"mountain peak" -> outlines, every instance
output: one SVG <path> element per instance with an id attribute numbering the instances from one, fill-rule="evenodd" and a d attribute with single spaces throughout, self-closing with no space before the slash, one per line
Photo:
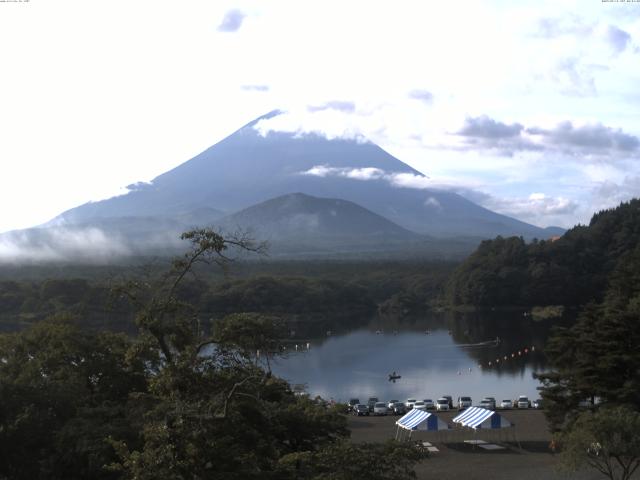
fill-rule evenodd
<path id="1" fill-rule="evenodd" d="M 542 229 L 490 211 L 452 192 L 423 188 L 426 176 L 372 143 L 364 143 L 351 140 L 331 140 L 316 134 L 298 136 L 292 133 L 272 132 L 263 136 L 254 127 L 262 120 L 273 118 L 284 112 L 273 110 L 251 122 L 190 160 L 155 178 L 149 185 L 112 199 L 86 204 L 61 214 L 66 223 L 83 223 L 97 218 L 170 216 L 205 208 L 215 209 L 227 215 L 280 196 L 298 192 L 288 200 L 304 201 L 306 196 L 350 201 L 411 231 L 441 237 L 462 236 L 493 237 L 497 235 L 521 235 L 527 238 L 549 236 Z M 418 184 L 405 180 L 419 179 Z"/>

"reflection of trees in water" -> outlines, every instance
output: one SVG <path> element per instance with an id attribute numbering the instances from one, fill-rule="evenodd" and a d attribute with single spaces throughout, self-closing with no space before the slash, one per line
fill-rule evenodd
<path id="1" fill-rule="evenodd" d="M 373 317 L 367 316 L 337 316 L 297 317 L 288 319 L 289 328 L 294 332 L 290 340 L 314 339 L 314 343 L 322 343 L 332 336 L 345 334 L 362 328 L 388 335 L 397 332 L 413 331 L 417 334 L 423 335 L 427 332 L 448 331 L 454 343 L 464 350 L 474 363 L 471 367 L 475 369 L 482 365 L 483 370 L 491 370 L 496 376 L 525 374 L 526 367 L 541 371 L 546 365 L 543 349 L 554 325 L 571 323 L 571 318 L 538 321 L 518 310 L 503 311 L 452 312 L 431 312 L 422 316 L 406 316 L 390 314 L 379 314 Z M 497 338 L 501 339 L 498 343 L 492 342 Z M 331 336 L 327 336 L 327 332 L 331 332 Z M 524 348 L 529 350 L 526 354 Z"/>
<path id="2" fill-rule="evenodd" d="M 388 315 L 377 317 L 370 326 L 374 329 L 382 329 L 386 332 L 396 330 L 401 331 L 414 330 L 422 335 L 427 331 L 448 330 L 454 343 L 465 349 L 465 352 L 476 362 L 475 369 L 481 364 L 484 370 L 489 369 L 497 375 L 505 374 L 512 375 L 525 372 L 525 366 L 538 370 L 544 369 L 546 364 L 543 349 L 554 325 L 565 325 L 571 323 L 571 318 L 536 321 L 523 311 L 516 310 L 508 311 L 453 312 L 430 312 L 424 316 L 405 317 Z M 497 338 L 501 340 L 497 343 L 490 343 Z M 528 353 L 523 352 L 526 347 Z"/>
<path id="3" fill-rule="evenodd" d="M 370 315 L 352 316 L 328 315 L 305 315 L 303 316 L 286 316 L 287 323 L 291 332 L 291 340 L 313 339 L 317 343 L 321 343 L 331 336 L 345 334 L 349 332 L 366 326 L 370 324 L 372 320 Z M 326 335 L 329 331 L 332 335 Z"/>
<path id="4" fill-rule="evenodd" d="M 542 369 L 545 365 L 542 349 L 545 344 L 550 332 L 551 322 L 535 322 L 529 317 L 525 317 L 522 312 L 514 311 L 512 312 L 479 312 L 460 314 L 454 314 L 450 320 L 450 327 L 454 341 L 459 344 L 471 344 L 499 339 L 498 344 L 475 348 L 466 348 L 467 353 L 485 370 L 490 369 L 499 376 L 503 373 L 513 374 L 525 372 L 525 365 L 537 369 Z M 536 350 L 531 350 L 532 345 Z"/>

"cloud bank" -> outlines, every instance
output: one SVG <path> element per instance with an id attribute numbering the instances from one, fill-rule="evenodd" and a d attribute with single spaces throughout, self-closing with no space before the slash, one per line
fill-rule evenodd
<path id="1" fill-rule="evenodd" d="M 607 159 L 613 161 L 623 158 L 637 157 L 640 152 L 640 138 L 621 130 L 596 123 L 577 125 L 569 121 L 561 122 L 550 128 L 534 126 L 526 127 L 519 123 L 506 124 L 484 115 L 476 118 L 467 118 L 464 126 L 454 134 L 463 138 L 466 149 L 493 149 L 510 156 L 516 151 L 536 151 L 544 153 L 556 153 L 571 156 L 581 156 L 587 158 Z"/>

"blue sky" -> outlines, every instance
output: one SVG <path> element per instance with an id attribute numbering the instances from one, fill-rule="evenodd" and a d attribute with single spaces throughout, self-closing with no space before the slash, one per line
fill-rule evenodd
<path id="1" fill-rule="evenodd" d="M 4 69 L 0 81 L 0 158 L 2 162 L 0 231 L 37 225 L 74 206 L 125 192 L 126 185 L 150 179 L 192 157 L 252 119 L 277 107 L 288 112 L 259 125 L 262 130 L 313 131 L 332 137 L 365 137 L 430 177 L 423 187 L 452 189 L 489 208 L 541 226 L 586 223 L 594 211 L 613 206 L 640 194 L 640 3 L 581 1 L 490 2 L 228 1 L 49 2 L 0 3 L 0 61 Z"/>

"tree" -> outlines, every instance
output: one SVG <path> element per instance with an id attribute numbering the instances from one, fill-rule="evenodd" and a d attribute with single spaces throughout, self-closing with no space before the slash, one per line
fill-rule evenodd
<path id="1" fill-rule="evenodd" d="M 24 331 L 0 336 L 0 446 L 0 477 L 20 479 L 46 478 L 59 479 L 92 478 L 102 479 L 113 478 L 113 474 L 104 470 L 102 466 L 115 460 L 114 452 L 105 440 L 110 435 L 125 439 L 132 445 L 138 445 L 138 415 L 130 408 L 129 397 L 130 392 L 145 392 L 146 383 L 143 363 L 125 356 L 130 341 L 123 335 L 110 333 L 90 333 L 82 330 L 69 317 L 56 317 L 42 322 Z"/>
<path id="2" fill-rule="evenodd" d="M 586 464 L 595 469 L 612 480 L 626 480 L 630 478 L 640 465 L 640 413 L 624 406 L 614 408 L 604 408 L 594 412 L 587 411 L 580 414 L 568 431 L 557 437 L 562 450 L 560 456 L 562 465 L 569 470 L 578 470 Z"/>
<path id="3" fill-rule="evenodd" d="M 570 424 L 578 411 L 579 402 L 588 399 L 594 400 L 598 398 L 603 405 L 629 405 L 640 410 L 640 327 L 640 275 L 640 246 L 625 256 L 613 272 L 604 303 L 599 305 L 593 304 L 586 307 L 575 324 L 570 328 L 556 329 L 545 350 L 551 369 L 538 377 L 542 382 L 541 396 L 546 400 L 545 409 L 554 429 L 559 430 Z"/>
<path id="4" fill-rule="evenodd" d="M 279 319 L 255 314 L 237 314 L 222 319 L 213 327 L 202 320 L 196 308 L 187 302 L 180 288 L 202 262 L 227 266 L 227 248 L 260 251 L 244 238 L 226 239 L 208 228 L 183 234 L 192 244 L 189 252 L 174 262 L 171 269 L 161 277 L 130 281 L 115 290 L 135 304 L 138 335 L 132 338 L 123 335 L 85 331 L 68 319 L 51 319 L 18 333 L 0 335 L 0 478 L 103 479 L 265 479 L 322 478 L 367 479 L 412 478 L 412 465 L 419 458 L 411 448 L 394 443 L 368 448 L 344 443 L 349 436 L 345 415 L 337 407 L 294 394 L 287 382 L 274 376 L 255 353 L 258 349 L 267 357 L 279 355 L 285 326 Z M 372 478 L 371 467 L 379 471 Z"/>
<path id="5" fill-rule="evenodd" d="M 317 480 L 352 480 L 356 479 L 379 480 L 409 480 L 417 478 L 412 465 L 423 458 L 424 454 L 410 444 L 400 444 L 394 441 L 383 444 L 366 443 L 362 444 L 338 443 L 317 452 L 305 452 L 286 455 L 280 459 L 280 478 L 284 479 Z"/>

